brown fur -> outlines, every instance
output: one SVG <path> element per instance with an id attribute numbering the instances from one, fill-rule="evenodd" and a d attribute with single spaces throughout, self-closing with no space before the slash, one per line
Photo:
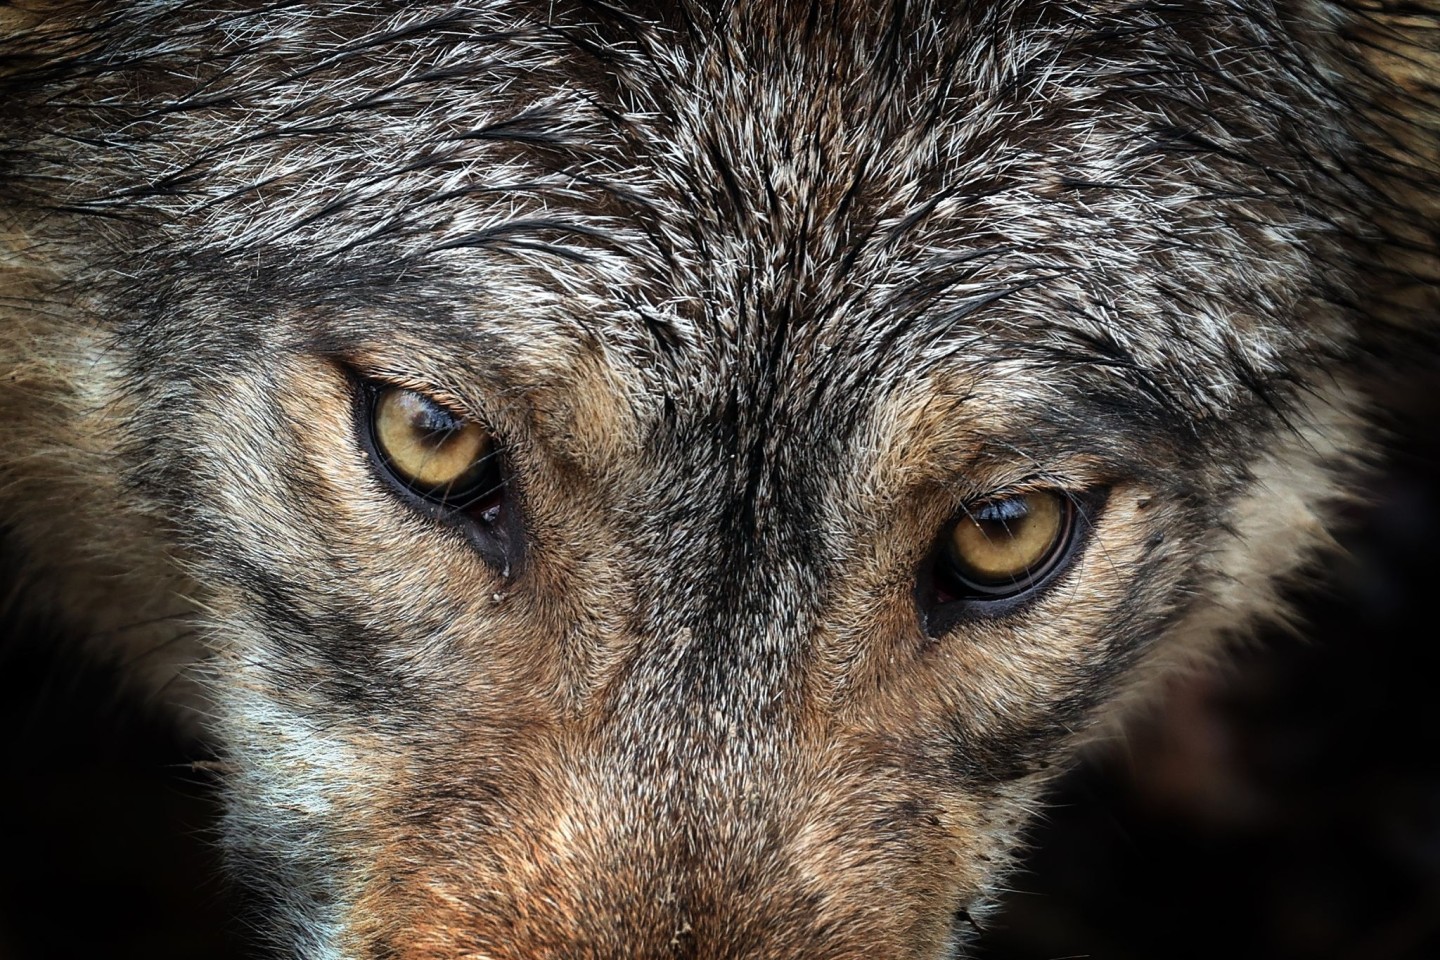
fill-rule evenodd
<path id="1" fill-rule="evenodd" d="M 956 955 L 989 901 L 1053 770 L 1151 695 L 1160 676 L 1207 661 L 1256 621 L 1285 615 L 1278 590 L 1311 561 L 1373 447 L 1373 356 L 1431 350 L 1437 285 L 1436 10 L 1406 5 L 1041 5 L 768 4 L 756 1 L 649 9 L 559 4 L 164 5 L 28 4 L 0 9 L 0 330 L 0 517 L 33 605 L 59 610 L 101 655 L 139 656 L 141 682 L 197 709 L 229 764 L 227 839 L 235 864 L 273 900 L 271 935 L 290 956 L 329 958 L 938 958 Z M 940 611 L 927 586 L 944 529 L 977 503 L 1052 490 L 1085 505 L 1084 542 L 1051 582 L 1014 602 Z M 505 528 L 487 529 L 401 490 L 367 447 L 365 389 L 410 388 L 487 426 L 506 450 Z"/>

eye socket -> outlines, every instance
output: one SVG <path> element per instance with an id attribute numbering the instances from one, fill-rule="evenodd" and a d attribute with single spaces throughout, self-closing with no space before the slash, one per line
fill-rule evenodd
<path id="1" fill-rule="evenodd" d="M 1038 491 L 970 504 L 944 535 L 935 573 L 936 602 L 945 603 L 960 600 L 1002 600 L 1022 595 L 1041 584 L 1071 555 L 1077 532 L 1077 509 L 1072 498 L 1055 491 Z"/>
<path id="2" fill-rule="evenodd" d="M 497 500 L 503 489 L 496 440 L 482 425 L 457 415 L 415 390 L 382 386 L 373 390 L 369 413 L 372 441 L 386 470 L 399 483 L 424 499 L 453 510 L 470 511 Z"/>

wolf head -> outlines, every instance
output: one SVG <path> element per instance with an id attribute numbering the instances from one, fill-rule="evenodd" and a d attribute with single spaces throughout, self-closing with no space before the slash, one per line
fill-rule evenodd
<path id="1" fill-rule="evenodd" d="M 1367 443 L 1360 357 L 1412 334 L 1433 300 L 1433 168 L 1423 84 L 1406 83 L 1407 20 L 1321 3 L 590 3 L 153 3 L 12 6 L 0 15 L 0 287 L 5 523 L 52 604 L 89 623 L 182 606 L 205 630 L 186 675 L 229 762 L 227 840 L 236 868 L 269 894 L 274 941 L 304 958 L 941 958 L 960 952 L 1053 769 L 1176 666 L 1210 658 L 1226 634 L 1279 611 L 1275 584 L 1305 564 Z"/>

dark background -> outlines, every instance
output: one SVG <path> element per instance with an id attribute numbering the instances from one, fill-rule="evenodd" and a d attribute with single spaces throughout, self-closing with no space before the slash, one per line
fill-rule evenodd
<path id="1" fill-rule="evenodd" d="M 1440 517 L 1440 382 L 1432 377 L 1406 402 L 1390 463 L 1344 537 L 1350 556 L 1331 560 L 1299 597 L 1301 629 L 1268 634 L 1241 654 L 1225 676 L 1175 681 L 1154 724 L 1138 727 L 1124 745 L 1090 760 L 1058 786 L 1050 813 L 1033 832 L 1034 847 L 980 945 L 983 960 L 1263 957 L 1272 960 L 1416 960 L 1440 957 L 1440 635 L 1435 626 Z M 217 881 L 213 786 L 191 763 L 205 754 L 114 693 L 117 685 L 103 667 L 78 665 L 40 624 L 0 623 L 0 960 L 241 958 L 242 904 Z"/>

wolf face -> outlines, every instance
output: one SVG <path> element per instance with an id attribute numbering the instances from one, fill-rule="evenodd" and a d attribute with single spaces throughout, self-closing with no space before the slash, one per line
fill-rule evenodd
<path id="1" fill-rule="evenodd" d="M 236 870 L 268 894 L 274 942 L 300 958 L 935 958 L 956 956 L 998 879 L 1049 773 L 1168 671 L 1212 656 L 1225 635 L 1279 611 L 1275 585 L 1305 564 L 1368 447 L 1363 357 L 1421 340 L 1433 300 L 1435 179 L 1419 20 L 1328 4 L 778 3 L 222 3 L 29 4 L 0 11 L 0 286 L 5 523 L 35 596 L 107 642 L 166 649 L 143 677 L 201 715 L 228 759 L 226 839 Z M 203 644 L 173 642 L 199 623 Z"/>

